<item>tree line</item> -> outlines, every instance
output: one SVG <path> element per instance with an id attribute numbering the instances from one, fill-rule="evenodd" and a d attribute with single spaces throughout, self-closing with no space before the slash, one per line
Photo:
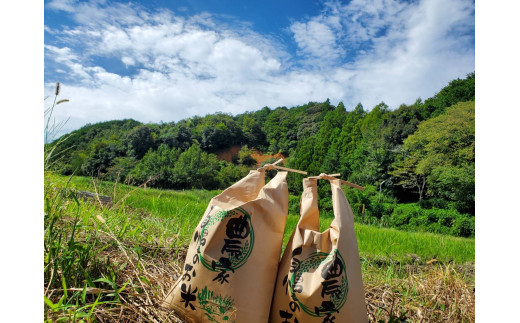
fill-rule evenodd
<path id="1" fill-rule="evenodd" d="M 55 148 L 54 157 L 60 173 L 100 177 L 136 185 L 148 181 L 149 186 L 177 189 L 201 188 L 208 189 L 222 189 L 244 176 L 258 164 L 251 154 L 256 150 L 268 154 L 280 153 L 286 157 L 285 164 L 289 167 L 305 170 L 312 175 L 323 173 L 340 173 L 342 178 L 367 187 L 365 192 L 347 191 L 352 207 L 362 214 L 364 221 L 374 221 L 395 227 L 422 226 L 424 230 L 439 232 L 465 219 L 463 232 L 444 232 L 459 235 L 474 235 L 475 125 L 475 73 L 470 73 L 465 78 L 454 80 L 432 97 L 424 101 L 418 99 L 411 105 L 404 104 L 392 111 L 383 101 L 368 111 L 360 104 L 348 110 L 341 101 L 336 107 L 329 102 L 312 102 L 296 107 L 264 108 L 234 116 L 222 113 L 193 117 L 177 122 L 144 124 L 131 119 L 89 124 L 66 135 Z M 320 206 L 326 212 L 331 210 L 330 193 L 325 183 L 320 185 Z M 239 153 L 229 162 L 217 159 L 217 154 L 233 146 L 241 146 Z M 290 193 L 300 194 L 302 176 L 292 173 L 288 180 Z M 404 202 L 421 214 L 407 220 L 398 221 L 401 210 Z M 411 223 L 421 217 L 425 218 L 422 224 Z"/>

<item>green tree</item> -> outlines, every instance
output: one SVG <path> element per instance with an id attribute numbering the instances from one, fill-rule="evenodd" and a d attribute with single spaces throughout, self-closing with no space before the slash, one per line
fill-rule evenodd
<path id="1" fill-rule="evenodd" d="M 238 153 L 238 161 L 241 165 L 248 166 L 253 166 L 257 164 L 257 162 L 252 156 L 252 155 L 255 151 L 254 149 L 250 149 L 247 145 L 244 145 Z"/>
<path id="2" fill-rule="evenodd" d="M 116 158 L 124 154 L 124 147 L 116 142 L 111 142 L 107 140 L 102 139 L 94 142 L 92 146 L 91 150 L 88 156 L 84 161 L 81 167 L 83 172 L 89 176 L 93 176 L 104 175 L 113 164 Z"/>
<path id="3" fill-rule="evenodd" d="M 324 119 L 326 114 L 334 109 L 334 106 L 330 105 L 328 98 L 324 103 L 319 103 L 309 102 L 308 104 L 301 107 L 297 107 L 296 111 L 300 110 L 301 111 L 298 115 L 299 122 L 298 123 L 297 139 L 300 141 L 317 134 L 320 128 L 320 124 Z"/>
<path id="4" fill-rule="evenodd" d="M 134 168 L 136 164 L 135 158 L 131 157 L 116 157 L 112 162 L 112 166 L 108 168 L 107 173 L 105 177 L 107 180 L 114 181 L 124 182 L 129 174 Z"/>
<path id="5" fill-rule="evenodd" d="M 363 136 L 360 127 L 361 122 L 366 114 L 361 103 L 359 103 L 352 111 L 347 113 L 339 135 L 332 141 L 331 150 L 335 152 L 337 151 L 337 156 L 339 156 L 339 160 L 332 154 L 325 160 L 324 164 L 337 164 L 338 169 L 337 172 L 341 173 L 342 178 L 351 179 L 353 172 L 352 166 L 354 159 L 354 153 L 357 147 L 362 142 Z"/>
<path id="6" fill-rule="evenodd" d="M 207 153 L 202 150 L 199 144 L 195 143 L 187 150 L 180 154 L 178 161 L 175 164 L 173 171 L 173 176 L 176 188 L 197 188 L 214 189 L 218 187 L 218 181 L 216 177 L 219 167 L 219 163 L 216 157 L 216 155 Z"/>
<path id="7" fill-rule="evenodd" d="M 218 172 L 217 178 L 219 183 L 219 188 L 224 189 L 230 186 L 248 174 L 249 171 L 247 167 L 239 165 L 239 166 L 229 163 L 225 161 L 220 161 L 220 169 Z"/>
<path id="8" fill-rule="evenodd" d="M 135 157 L 136 159 L 140 159 L 146 154 L 149 149 L 154 147 L 154 135 L 150 127 L 143 125 L 137 127 L 128 133 L 124 141 L 127 147 L 128 151 L 127 155 Z"/>
<path id="9" fill-rule="evenodd" d="M 357 144 L 351 158 L 351 167 L 353 174 L 351 178 L 356 182 L 364 184 L 379 185 L 380 182 L 386 179 L 388 166 L 392 163 L 390 150 L 384 139 L 382 132 L 382 127 L 385 116 L 389 111 L 387 105 L 382 102 L 374 107 L 362 120 L 359 120 L 359 128 L 362 135 L 362 140 Z"/>
<path id="10" fill-rule="evenodd" d="M 445 87 L 431 98 L 427 99 L 421 109 L 421 114 L 423 119 L 426 119 L 437 116 L 443 113 L 447 107 L 454 105 L 459 102 L 475 101 L 475 74 L 474 72 L 467 75 L 463 80 L 458 78 L 452 81 Z"/>
<path id="11" fill-rule="evenodd" d="M 475 101 L 470 101 L 457 104 L 447 109 L 445 113 L 420 123 L 416 132 L 404 141 L 402 158 L 396 163 L 394 175 L 402 182 L 410 173 L 426 177 L 426 195 L 433 197 L 440 197 L 456 203 L 459 210 L 470 211 L 474 209 L 474 174 L 475 152 Z"/>
<path id="12" fill-rule="evenodd" d="M 413 105 L 407 105 L 403 104 L 397 109 L 386 114 L 382 124 L 384 140 L 392 147 L 396 147 L 401 146 L 407 137 L 415 132 L 420 122 L 423 120 L 420 113 L 421 100 L 417 99 Z"/>
<path id="13" fill-rule="evenodd" d="M 244 140 L 243 137 L 242 130 L 232 116 L 224 113 L 217 113 L 217 114 L 205 116 L 195 128 L 195 132 L 200 136 L 200 145 L 204 150 L 214 152 L 220 149 L 229 147 L 240 144 Z"/>
<path id="14" fill-rule="evenodd" d="M 315 137 L 311 139 L 314 143 L 313 148 L 313 158 L 309 160 L 311 161 L 308 170 L 314 173 L 331 173 L 337 171 L 337 158 L 335 163 L 333 159 L 338 157 L 338 152 L 335 147 L 331 147 L 333 140 L 338 137 L 346 117 L 346 112 L 343 103 L 339 103 L 335 109 L 326 113 L 323 121 L 321 122 L 319 130 Z"/>
<path id="15" fill-rule="evenodd" d="M 126 119 L 124 120 L 117 120 L 104 122 L 93 124 L 88 124 L 81 128 L 63 136 L 49 145 L 49 148 L 54 149 L 52 156 L 52 162 L 58 162 L 62 165 L 61 170 L 61 174 L 68 175 L 74 174 L 79 175 L 87 175 L 83 170 L 83 164 L 89 157 L 100 151 L 94 151 L 100 148 L 98 144 L 107 145 L 111 142 L 117 146 L 119 151 L 117 155 L 112 157 L 124 156 L 126 152 L 121 142 L 121 138 L 127 134 L 132 129 L 142 124 L 132 119 Z M 109 163 L 102 163 L 108 166 Z M 90 159 L 90 163 L 95 162 Z"/>
<path id="16" fill-rule="evenodd" d="M 400 158 L 394 163 L 394 170 L 390 174 L 395 177 L 394 181 L 397 185 L 401 185 L 404 189 L 413 189 L 419 196 L 419 201 L 421 201 L 423 197 L 425 191 L 426 183 L 426 174 L 424 169 L 417 167 L 421 158 L 418 155 L 413 153 L 409 153 L 405 150 L 402 154 Z"/>
<path id="17" fill-rule="evenodd" d="M 282 150 L 283 144 L 291 123 L 291 119 L 286 107 L 279 107 L 270 113 L 267 117 L 265 122 L 263 126 L 263 130 L 267 135 L 267 141 L 269 145 L 268 150 L 269 152 L 276 153 L 280 152 Z"/>
<path id="18" fill-rule="evenodd" d="M 191 129 L 186 125 L 187 124 L 183 122 L 176 125 L 170 126 L 165 128 L 161 133 L 159 137 L 160 142 L 165 144 L 172 148 L 179 148 L 185 150 L 189 148 L 192 142 L 192 136 Z"/>
<path id="19" fill-rule="evenodd" d="M 260 149 L 266 148 L 266 136 L 262 129 L 262 124 L 256 118 L 254 113 L 247 112 L 237 117 L 237 118 L 242 130 L 246 144 L 250 146 L 255 148 Z"/>
<path id="20" fill-rule="evenodd" d="M 161 144 L 156 151 L 150 149 L 129 174 L 129 180 L 136 184 L 140 184 L 152 178 L 154 180 L 148 185 L 164 188 L 173 188 L 175 185 L 175 178 L 173 174 L 173 169 L 182 151 L 178 148 L 174 148 L 170 149 L 166 144 Z"/>

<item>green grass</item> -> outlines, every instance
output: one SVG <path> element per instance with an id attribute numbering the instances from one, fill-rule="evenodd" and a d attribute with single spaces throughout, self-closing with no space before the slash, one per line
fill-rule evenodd
<path id="1" fill-rule="evenodd" d="M 194 229 L 200 220 L 210 199 L 220 191 L 195 190 L 181 191 L 136 188 L 118 183 L 114 194 L 114 183 L 108 182 L 96 182 L 97 191 L 101 194 L 115 196 L 114 202 L 131 193 L 122 203 L 135 210 L 122 209 L 123 214 L 108 218 L 115 231 L 125 230 L 126 236 L 144 243 L 154 242 L 162 246 L 178 246 L 187 245 Z M 383 228 L 356 223 L 355 228 L 361 258 L 381 260 L 391 260 L 399 262 L 424 261 L 435 259 L 441 262 L 453 262 L 459 264 L 475 261 L 475 243 L 474 239 L 455 237 L 429 233 L 407 232 L 389 228 Z M 94 191 L 94 184 L 90 178 L 80 177 L 73 177 L 69 186 L 81 190 Z M 283 245 L 286 245 L 300 217 L 295 214 L 289 214 L 285 231 Z M 320 221 L 320 231 L 327 229 L 333 218 L 329 216 L 321 216 Z M 60 185 L 66 185 L 68 177 L 52 175 L 52 180 Z M 128 216 L 132 220 L 127 222 Z"/>
<path id="2" fill-rule="evenodd" d="M 472 238 L 462 238 L 439 234 L 415 232 L 408 232 L 390 228 L 383 228 L 357 223 L 355 223 L 355 229 L 360 255 L 359 257 L 386 261 L 389 260 L 406 263 L 416 261 L 422 262 L 434 259 L 441 262 L 453 262 L 459 264 L 463 264 L 469 262 L 474 262 L 475 256 L 475 240 Z M 286 245 L 300 217 L 294 214 L 289 214 L 284 236 L 284 246 Z M 322 232 L 328 228 L 333 219 L 331 216 L 322 216 L 320 219 L 320 231 Z"/>
<path id="3" fill-rule="evenodd" d="M 452 262 L 460 264 L 470 262 L 474 262 L 475 256 L 475 240 L 473 239 L 456 237 L 429 233 L 407 232 L 389 228 L 381 228 L 360 224 L 355 224 L 355 229 L 361 257 L 371 257 L 382 256 L 391 259 L 406 261 L 415 257 L 419 257 L 424 261 L 435 259 L 442 262 Z"/>
<path id="4" fill-rule="evenodd" d="M 219 193 L 219 191 L 195 190 L 183 191 L 163 190 L 148 188 L 138 188 L 122 184 L 116 184 L 112 182 L 101 182 L 96 180 L 95 185 L 91 178 L 83 177 L 72 177 L 68 188 L 93 192 L 97 190 L 98 194 L 111 196 L 114 202 L 119 203 L 121 207 L 117 216 L 112 216 L 106 221 L 122 222 L 114 226 L 116 230 L 126 225 L 126 237 L 136 239 L 144 243 L 154 242 L 163 246 L 180 246 L 187 245 L 211 198 Z M 50 175 L 54 183 L 59 186 L 65 186 L 70 177 Z M 88 211 L 83 209 L 83 213 Z"/>

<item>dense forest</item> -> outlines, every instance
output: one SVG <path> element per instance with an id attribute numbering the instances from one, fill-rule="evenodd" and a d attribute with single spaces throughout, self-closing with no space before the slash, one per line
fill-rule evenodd
<path id="1" fill-rule="evenodd" d="M 471 73 L 464 79 L 454 80 L 432 97 L 424 101 L 419 99 L 411 105 L 403 104 L 393 111 L 383 102 L 368 110 L 360 104 L 347 109 L 341 101 L 336 107 L 329 102 L 312 102 L 296 107 L 264 108 L 234 116 L 222 113 L 193 117 L 177 122 L 154 124 L 144 124 L 134 120 L 119 120 L 87 125 L 48 144 L 54 148 L 53 156 L 55 170 L 63 174 L 100 177 L 104 179 L 138 185 L 146 181 L 148 186 L 175 189 L 203 188 L 208 189 L 225 188 L 247 174 L 248 170 L 259 166 L 253 156 L 258 152 L 269 155 L 278 153 L 285 156 L 285 166 L 307 171 L 311 175 L 322 173 L 341 173 L 341 178 L 365 186 L 365 191 L 345 189 L 358 221 L 410 230 L 419 230 L 463 236 L 474 236 L 475 134 L 475 74 Z M 320 183 L 320 207 L 323 213 L 330 213 L 332 205 L 328 183 Z M 303 175 L 291 174 L 288 179 L 290 192 L 299 197 Z M 218 157 L 232 148 L 238 152 L 228 161 Z"/>

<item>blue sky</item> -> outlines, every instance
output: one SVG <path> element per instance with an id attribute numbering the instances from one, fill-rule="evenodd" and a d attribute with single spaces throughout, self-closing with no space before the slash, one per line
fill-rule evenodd
<path id="1" fill-rule="evenodd" d="M 64 132 L 76 129 L 89 122 L 131 118 L 144 122 L 175 121 L 196 115 L 203 115 L 219 111 L 236 114 L 265 107 L 292 106 L 329 99 L 334 104 L 342 101 L 349 111 L 360 101 L 368 111 L 382 100 L 393 109 L 404 103 L 411 104 L 418 98 L 427 99 L 453 79 L 475 71 L 475 3 L 471 0 L 432 0 L 410 1 L 377 0 L 327 1 L 249 1 L 227 0 L 141 1 L 131 2 L 54 0 L 44 2 L 45 39 L 45 94 L 51 94 L 56 80 L 62 83 L 61 98 L 71 99 L 56 110 L 56 119 L 70 118 Z"/>

